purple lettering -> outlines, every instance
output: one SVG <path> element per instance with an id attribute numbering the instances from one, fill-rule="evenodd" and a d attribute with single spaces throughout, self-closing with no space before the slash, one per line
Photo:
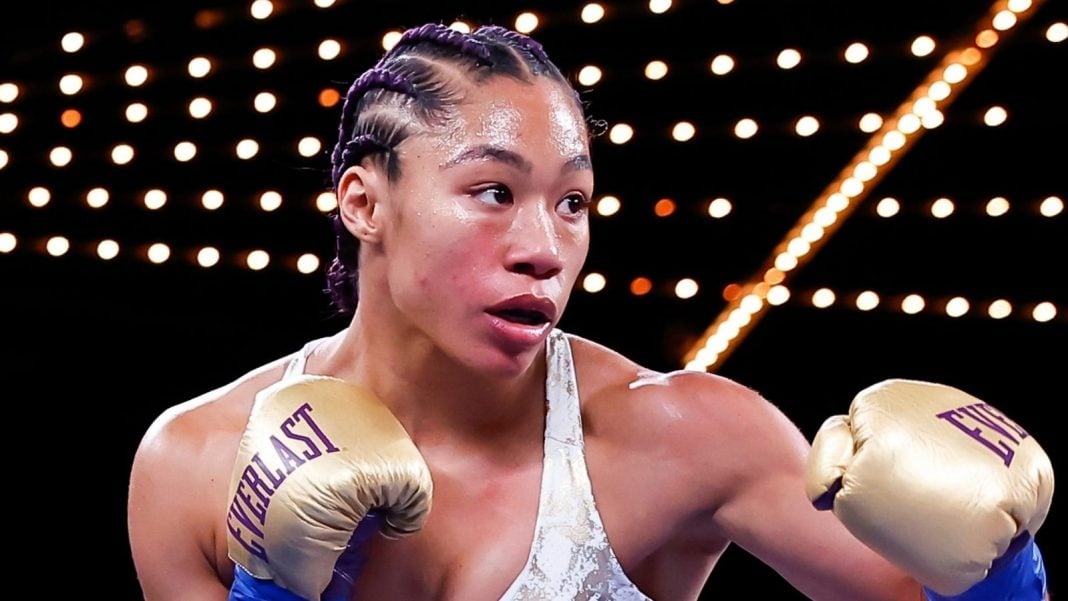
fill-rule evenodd
<path id="1" fill-rule="evenodd" d="M 287 438 L 303 442 L 309 449 L 302 454 L 309 460 L 316 458 L 322 455 L 322 451 L 318 447 L 312 439 L 306 436 L 293 432 L 291 428 L 296 424 L 296 420 L 292 416 L 283 422 L 281 429 Z"/>
<path id="2" fill-rule="evenodd" d="M 230 510 L 227 516 L 227 526 L 230 533 L 244 548 L 254 555 L 266 561 L 267 561 L 266 551 L 260 543 L 252 540 L 245 540 L 242 536 L 242 531 L 233 521 L 235 518 L 255 536 L 262 539 L 263 535 L 262 531 L 257 528 L 248 517 L 235 498 L 231 504 Z"/>
<path id="3" fill-rule="evenodd" d="M 938 417 L 947 421 L 976 441 L 983 445 L 1000 457 L 1006 466 L 1010 465 L 1015 453 L 1015 451 L 1010 448 L 1001 440 L 993 441 L 989 440 L 983 436 L 983 431 L 979 428 L 972 428 L 962 422 L 961 417 L 969 417 L 975 419 L 971 413 L 963 412 L 968 407 L 962 407 L 957 409 L 947 411 L 937 414 Z M 997 428 L 993 428 L 996 430 L 1004 432 Z"/>
<path id="4" fill-rule="evenodd" d="M 1021 427 L 1015 422 L 989 404 L 983 403 L 975 405 L 976 410 L 982 411 L 1001 422 L 1006 426 L 1013 430 L 1021 440 L 1029 437 L 1028 432 Z"/>
<path id="5" fill-rule="evenodd" d="M 985 412 L 981 411 L 982 404 L 971 405 L 960 407 L 957 410 L 979 423 L 999 433 L 1004 437 L 1008 438 L 1013 444 L 1018 445 L 1019 441 L 1015 438 L 1003 427 L 991 419 Z"/>
<path id="6" fill-rule="evenodd" d="M 286 475 L 280 470 L 270 470 L 263 461 L 257 452 L 251 459 L 260 469 L 267 478 L 273 488 L 276 490 L 285 479 Z M 273 492 L 269 493 L 273 495 Z"/>
<path id="7" fill-rule="evenodd" d="M 262 483 L 252 470 L 251 467 L 247 467 L 237 487 L 235 496 L 244 501 L 246 506 L 258 520 L 261 525 L 265 522 L 266 506 L 269 502 L 269 496 L 263 496 L 254 484 L 249 485 L 260 499 L 260 503 L 255 503 L 250 495 L 246 490 L 246 486 L 249 482 L 249 474 L 252 473 L 256 481 Z"/>
<path id="8" fill-rule="evenodd" d="M 272 435 L 270 438 L 272 444 L 279 459 L 283 464 L 288 474 L 290 474 L 306 461 L 301 458 L 276 437 Z"/>
<path id="9" fill-rule="evenodd" d="M 328 453 L 341 450 L 332 443 L 309 414 L 314 409 L 307 403 L 305 403 L 295 411 L 290 419 L 294 422 L 304 420 L 322 442 Z M 315 450 L 316 454 L 313 456 L 308 456 L 309 460 L 319 455 L 318 447 L 308 442 L 309 446 Z"/>

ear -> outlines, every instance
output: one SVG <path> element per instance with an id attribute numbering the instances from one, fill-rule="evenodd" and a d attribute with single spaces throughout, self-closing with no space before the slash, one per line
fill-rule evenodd
<path id="1" fill-rule="evenodd" d="M 369 169 L 361 165 L 354 165 L 344 172 L 338 184 L 338 209 L 340 217 L 347 230 L 355 236 L 360 242 L 373 244 L 380 242 L 382 213 L 379 206 L 386 190 L 385 180 L 376 169 Z"/>

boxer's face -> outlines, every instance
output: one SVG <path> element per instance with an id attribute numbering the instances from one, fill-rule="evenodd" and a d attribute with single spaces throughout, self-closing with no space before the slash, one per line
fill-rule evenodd
<path id="1" fill-rule="evenodd" d="M 588 207 L 594 187 L 585 122 L 569 93 L 558 84 L 538 78 L 533 85 L 498 76 L 478 86 L 470 85 L 454 119 L 431 133 L 413 136 L 398 146 L 402 176 L 389 185 L 387 229 L 384 236 L 389 292 L 402 315 L 451 357 L 475 369 L 507 377 L 521 372 L 537 357 L 551 328 L 558 322 L 588 252 Z"/>

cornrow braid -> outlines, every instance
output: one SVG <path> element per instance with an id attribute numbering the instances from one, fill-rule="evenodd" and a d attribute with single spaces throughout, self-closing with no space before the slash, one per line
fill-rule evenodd
<path id="1" fill-rule="evenodd" d="M 546 66 L 551 63 L 542 45 L 530 37 L 497 25 L 486 25 L 478 28 L 473 35 L 477 36 L 484 35 L 506 40 L 514 47 L 525 50 L 530 54 L 539 62 Z"/>
<path id="2" fill-rule="evenodd" d="M 414 98 L 418 98 L 418 92 L 412 84 L 401 76 L 385 68 L 376 66 L 361 75 L 349 88 L 342 111 L 338 140 L 332 153 L 332 182 L 336 190 L 344 169 L 356 163 L 370 151 L 379 150 L 392 151 L 381 140 L 369 134 L 359 135 L 355 127 L 356 114 L 360 99 L 371 89 L 381 89 L 405 95 Z"/>
<path id="3" fill-rule="evenodd" d="M 483 42 L 461 32 L 438 23 L 428 23 L 413 29 L 407 30 L 383 60 L 390 58 L 394 54 L 402 52 L 404 48 L 422 42 L 429 42 L 458 50 L 461 54 L 472 57 L 488 65 L 492 65 L 491 52 L 487 45 Z"/>

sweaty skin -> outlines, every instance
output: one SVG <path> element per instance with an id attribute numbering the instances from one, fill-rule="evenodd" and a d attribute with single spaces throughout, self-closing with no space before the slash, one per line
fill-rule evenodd
<path id="1" fill-rule="evenodd" d="M 305 372 L 337 377 L 369 387 L 392 410 L 425 458 L 434 482 L 433 508 L 423 531 L 399 540 L 375 539 L 354 599 L 497 601 L 524 565 L 531 546 L 538 506 L 545 423 L 545 336 L 559 321 L 589 250 L 588 202 L 594 191 L 583 119 L 564 89 L 543 77 L 532 84 L 499 77 L 469 88 L 456 110 L 455 139 L 429 132 L 408 137 L 397 150 L 403 176 L 391 182 L 370 160 L 346 170 L 339 187 L 339 206 L 345 225 L 361 242 L 359 305 L 350 325 L 311 352 Z M 805 437 L 775 406 L 744 386 L 706 373 L 654 374 L 607 347 L 572 336 L 588 468 L 593 494 L 611 546 L 628 577 L 650 598 L 668 601 L 697 599 L 713 566 L 732 542 L 760 559 L 809 597 L 820 601 L 918 601 L 919 585 L 854 539 L 831 513 L 814 510 L 804 493 Z M 281 359 L 253 370 L 236 381 L 165 411 L 146 432 L 133 463 L 128 510 L 132 553 L 146 601 L 224 601 L 233 576 L 234 565 L 227 556 L 226 521 L 230 475 L 255 394 L 281 377 L 285 362 Z M 504 323 L 488 309 L 513 298 L 538 298 L 554 308 L 551 323 L 534 326 Z"/>
<path id="2" fill-rule="evenodd" d="M 486 112 L 481 116 L 479 121 L 480 125 L 475 135 L 485 143 L 501 148 L 505 147 L 520 134 L 521 113 L 511 102 L 504 100 L 495 100 L 490 103 Z M 577 154 L 582 151 L 581 147 L 577 152 L 573 148 L 571 154 Z"/>

